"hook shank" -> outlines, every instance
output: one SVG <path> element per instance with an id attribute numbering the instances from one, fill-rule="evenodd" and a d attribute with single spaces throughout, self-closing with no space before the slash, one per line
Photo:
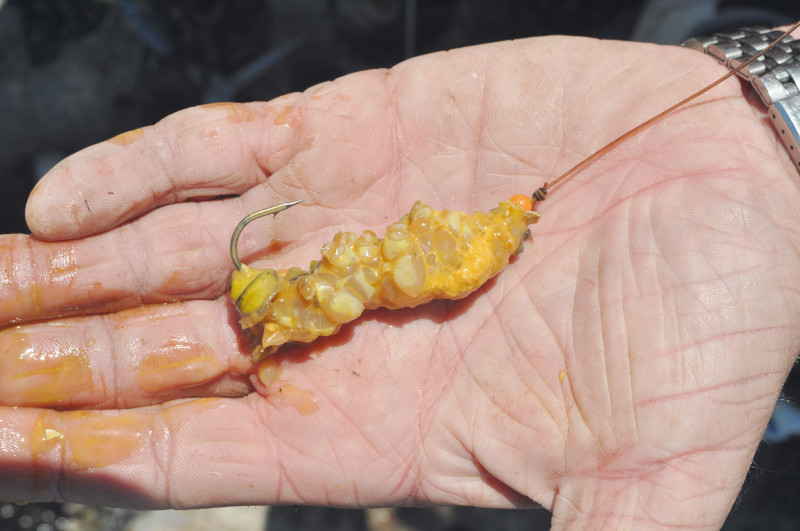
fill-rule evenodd
<path id="1" fill-rule="evenodd" d="M 232 259 L 237 270 L 241 270 L 242 265 L 239 259 L 237 249 L 237 245 L 239 237 L 244 227 L 252 221 L 261 217 L 271 214 L 278 215 L 276 214 L 291 207 L 303 201 L 303 199 L 283 203 L 254 212 L 242 219 L 234 230 L 232 234 L 230 246 L 230 251 Z"/>

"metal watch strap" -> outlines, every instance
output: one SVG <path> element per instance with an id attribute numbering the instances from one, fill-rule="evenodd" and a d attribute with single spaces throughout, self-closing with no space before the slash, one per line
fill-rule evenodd
<path id="1" fill-rule="evenodd" d="M 796 167 L 800 169 L 800 41 L 788 36 L 777 46 L 740 71 L 738 75 L 750 83 L 768 108 L 769 116 L 787 149 Z M 685 41 L 682 46 L 702 51 L 714 57 L 732 70 L 763 49 L 783 33 L 763 27 L 749 27 L 738 31 L 691 38 Z"/>

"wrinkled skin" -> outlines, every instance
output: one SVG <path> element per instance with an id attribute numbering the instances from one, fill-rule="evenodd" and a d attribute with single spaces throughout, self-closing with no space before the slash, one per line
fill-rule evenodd
<path id="1" fill-rule="evenodd" d="M 88 148 L 61 162 L 34 190 L 26 211 L 33 238 L 15 235 L 0 238 L 0 321 L 7 326 L 0 338 L 0 500 L 60 499 L 128 506 L 171 507 L 289 503 L 356 505 L 439 503 L 504 507 L 540 504 L 552 511 L 554 528 L 720 527 L 739 491 L 777 396 L 800 346 L 799 176 L 760 108 L 734 79 L 625 144 L 552 193 L 523 253 L 494 280 L 466 300 L 437 302 L 411 310 L 370 312 L 332 339 L 282 349 L 275 360 L 282 370 L 273 388 L 254 387 L 246 342 L 225 292 L 232 265 L 227 247 L 233 226 L 251 210 L 301 197 L 305 204 L 247 227 L 239 246 L 244 262 L 305 266 L 336 230 L 382 229 L 421 198 L 437 208 L 486 209 L 515 193 L 530 193 L 621 133 L 726 72 L 698 52 L 667 47 L 554 37 L 488 45 L 416 58 L 387 71 L 362 72 L 266 103 L 209 106 L 181 111 L 148 128 Z"/>

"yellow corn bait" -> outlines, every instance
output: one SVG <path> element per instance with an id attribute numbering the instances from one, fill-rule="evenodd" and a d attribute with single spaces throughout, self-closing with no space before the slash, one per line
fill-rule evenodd
<path id="1" fill-rule="evenodd" d="M 466 213 L 446 210 L 438 211 L 418 201 L 407 215 L 387 228 L 385 237 L 381 239 L 370 229 L 358 236 L 349 232 L 340 232 L 322 247 L 320 259 L 312 262 L 308 271 L 296 267 L 283 271 L 252 268 L 242 264 L 231 276 L 231 296 L 242 316 L 241 325 L 262 337 L 261 347 L 253 353 L 255 362 L 271 354 L 281 345 L 289 341 L 310 342 L 318 337 L 335 334 L 342 325 L 359 317 L 364 310 L 382 307 L 393 309 L 418 306 L 437 298 L 460 299 L 470 294 L 506 267 L 511 255 L 518 251 L 528 234 L 527 225 L 538 222 L 539 214 L 533 210 L 530 198 L 514 196 L 489 212 Z"/>

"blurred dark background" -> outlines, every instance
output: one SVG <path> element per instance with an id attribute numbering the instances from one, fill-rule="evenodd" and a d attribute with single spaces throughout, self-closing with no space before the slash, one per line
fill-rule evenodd
<path id="1" fill-rule="evenodd" d="M 0 196 L 7 199 L 0 211 L 0 233 L 25 232 L 24 211 L 25 199 L 39 176 L 66 155 L 127 130 L 154 123 L 169 113 L 204 102 L 265 100 L 361 69 L 391 66 L 405 58 L 434 51 L 499 40 L 549 34 L 567 34 L 672 44 L 692 35 L 756 24 L 774 26 L 800 19 L 800 3 L 795 0 L 435 0 L 171 0 L 0 0 Z M 385 512 L 312 508 L 276 508 L 269 511 L 269 530 L 298 529 L 461 531 L 485 529 L 548 529 L 548 511 L 495 511 L 466 508 L 402 509 Z M 800 438 L 784 435 L 762 444 L 737 505 L 725 529 L 800 529 Z M 15 529 L 135 529 L 136 512 L 55 504 L 16 505 L 0 501 L 0 531 Z M 783 391 L 788 399 L 800 398 L 800 378 L 793 373 Z M 267 523 L 254 527 L 235 526 L 231 529 L 264 529 Z"/>

